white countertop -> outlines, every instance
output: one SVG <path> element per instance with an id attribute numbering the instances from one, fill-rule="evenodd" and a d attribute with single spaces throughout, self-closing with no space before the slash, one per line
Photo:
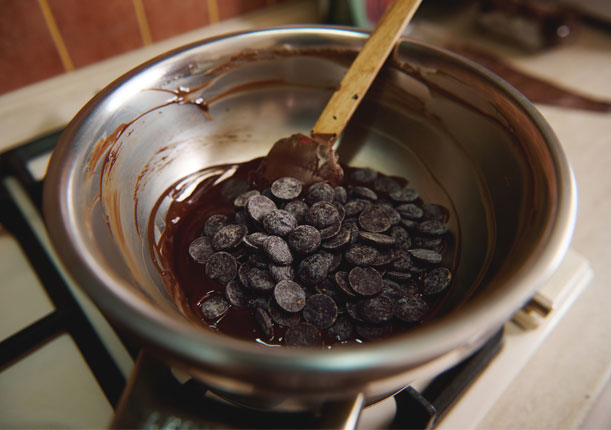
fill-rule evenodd
<path id="1" fill-rule="evenodd" d="M 536 105 L 557 135 L 573 167 L 578 189 L 578 219 L 571 248 L 589 260 L 594 272 L 593 280 L 491 411 L 480 424 L 480 428 L 517 428 L 521 429 L 562 428 L 611 428 L 611 412 L 607 406 L 611 397 L 611 389 L 608 384 L 611 376 L 611 315 L 608 308 L 611 304 L 611 229 L 608 221 L 611 217 L 611 168 L 611 113 L 597 113 L 564 108 Z M 414 36 L 427 40 L 432 43 L 466 42 L 494 53 L 522 70 L 583 94 L 607 101 L 611 101 L 611 31 L 582 25 L 576 42 L 535 54 L 525 54 L 504 46 L 484 37 L 462 20 L 438 23 L 424 23 L 414 31 Z"/>
<path id="2" fill-rule="evenodd" d="M 591 416 L 584 422 L 603 390 L 611 374 L 611 288 L 611 229 L 608 221 L 611 217 L 611 172 L 611 114 L 581 111 L 537 105 L 558 136 L 573 167 L 578 185 L 579 213 L 572 248 L 588 259 L 594 271 L 594 279 L 481 424 L 481 428 L 572 428 L 611 425 L 611 414 L 607 408 L 596 409 L 596 415 L 602 411 L 603 421 L 595 421 Z M 151 46 L 0 96 L 0 151 L 64 126 L 95 92 L 132 67 L 157 54 L 184 43 L 223 32 L 293 22 L 308 22 L 316 17 L 315 2 L 301 2 L 299 8 L 280 7 L 266 14 L 233 19 Z M 465 27 L 423 23 L 412 35 L 435 43 L 442 42 L 448 34 L 494 50 L 522 69 L 565 86 L 596 97 L 611 100 L 611 32 L 583 26 L 575 43 L 534 55 L 521 54 L 477 37 Z"/>

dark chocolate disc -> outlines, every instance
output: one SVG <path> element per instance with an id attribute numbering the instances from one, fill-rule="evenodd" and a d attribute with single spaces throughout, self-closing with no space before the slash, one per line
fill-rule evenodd
<path id="1" fill-rule="evenodd" d="M 419 223 L 416 228 L 422 234 L 434 236 L 441 236 L 447 233 L 447 228 L 443 222 L 436 220 L 429 220 Z"/>
<path id="2" fill-rule="evenodd" d="M 278 282 L 274 288 L 273 294 L 277 304 L 284 310 L 288 312 L 299 312 L 304 308 L 306 301 L 306 297 L 305 292 L 299 284 L 290 280 L 285 280 Z"/>
<path id="3" fill-rule="evenodd" d="M 419 197 L 418 193 L 414 189 L 408 188 L 401 188 L 401 189 L 394 191 L 389 194 L 390 199 L 400 203 L 409 203 L 414 201 L 418 199 Z"/>
<path id="4" fill-rule="evenodd" d="M 364 266 L 368 266 L 373 264 L 378 256 L 379 252 L 374 248 L 370 246 L 366 245 L 357 244 L 353 245 L 346 251 L 345 256 L 347 262 L 353 265 Z"/>
<path id="5" fill-rule="evenodd" d="M 329 328 L 336 320 L 338 313 L 337 305 L 332 298 L 324 294 L 315 294 L 308 298 L 302 312 L 303 319 L 307 322 L 321 329 Z"/>
<path id="6" fill-rule="evenodd" d="M 375 324 L 380 324 L 389 321 L 393 316 L 393 301 L 389 298 L 379 294 L 378 296 L 363 300 L 359 303 L 359 307 L 358 311 L 360 316 L 366 321 Z"/>
<path id="7" fill-rule="evenodd" d="M 249 216 L 254 220 L 258 222 L 262 222 L 264 216 L 273 210 L 277 208 L 275 203 L 269 198 L 263 195 L 256 195 L 249 198 L 246 204 L 246 210 Z"/>
<path id="8" fill-rule="evenodd" d="M 334 281 L 329 277 L 314 287 L 316 293 L 324 294 L 330 297 L 335 301 L 338 306 L 344 301 L 344 296 Z"/>
<path id="9" fill-rule="evenodd" d="M 337 285 L 346 295 L 350 297 L 354 297 L 355 293 L 352 289 L 349 283 L 348 278 L 348 272 L 344 271 L 337 271 L 334 276 L 334 279 Z"/>
<path id="10" fill-rule="evenodd" d="M 400 320 L 405 322 L 412 323 L 420 322 L 428 312 L 429 307 L 426 301 L 418 296 L 410 296 L 401 298 L 394 303 L 393 310 L 394 316 Z"/>
<path id="11" fill-rule="evenodd" d="M 385 272 L 385 276 L 393 280 L 398 281 L 406 281 L 411 279 L 413 275 L 409 272 L 405 272 L 389 270 Z"/>
<path id="12" fill-rule="evenodd" d="M 237 278 L 244 287 L 249 288 L 248 273 L 252 267 L 250 264 L 246 263 L 242 263 L 239 267 L 238 272 L 238 276 Z"/>
<path id="13" fill-rule="evenodd" d="M 421 207 L 413 203 L 406 203 L 400 205 L 395 208 L 401 217 L 413 220 L 417 220 L 423 217 L 424 213 Z"/>
<path id="14" fill-rule="evenodd" d="M 269 310 L 269 305 L 270 297 L 267 295 L 256 295 L 252 297 L 251 297 L 249 301 L 249 308 L 253 310 L 254 311 L 257 307 L 261 307 L 263 309 L 267 311 Z"/>
<path id="15" fill-rule="evenodd" d="M 321 245 L 321 236 L 319 231 L 315 228 L 309 225 L 299 225 L 288 235 L 287 240 L 289 247 L 294 251 L 305 254 L 315 251 Z"/>
<path id="16" fill-rule="evenodd" d="M 390 230 L 390 235 L 395 239 L 396 243 L 400 248 L 407 249 L 411 248 L 411 238 L 409 234 L 406 229 L 400 226 L 393 226 Z"/>
<path id="17" fill-rule="evenodd" d="M 267 233 L 278 236 L 283 237 L 287 235 L 297 227 L 297 220 L 293 214 L 285 210 L 279 209 L 275 209 L 264 215 L 262 223 Z"/>
<path id="18" fill-rule="evenodd" d="M 409 270 L 412 265 L 411 259 L 410 252 L 403 249 L 397 249 L 395 252 L 395 257 L 390 264 L 390 269 L 396 271 L 404 272 Z"/>
<path id="19" fill-rule="evenodd" d="M 339 315 L 334 324 L 325 330 L 325 334 L 329 337 L 333 339 L 338 342 L 344 342 L 354 338 L 355 332 L 354 325 L 352 321 L 347 317 L 343 315 Z"/>
<path id="20" fill-rule="evenodd" d="M 401 189 L 401 185 L 395 180 L 391 178 L 387 177 L 378 177 L 373 183 L 373 190 L 377 193 L 384 195 L 388 195 L 390 193 Z"/>
<path id="21" fill-rule="evenodd" d="M 423 288 L 422 293 L 426 295 L 431 295 L 436 294 L 442 291 L 448 287 L 451 281 L 452 277 L 450 270 L 444 267 L 438 267 L 440 268 L 435 268 L 426 273 L 423 279 Z"/>
<path id="22" fill-rule="evenodd" d="M 321 255 L 326 259 L 329 266 L 329 272 L 333 272 L 334 271 L 338 268 L 342 261 L 342 253 L 340 252 L 334 252 L 321 250 L 319 255 Z"/>
<path id="23" fill-rule="evenodd" d="M 217 280 L 221 284 L 225 285 L 235 277 L 237 273 L 237 263 L 234 257 L 230 254 L 223 251 L 212 253 L 206 264 L 205 271 L 206 275 L 211 279 Z"/>
<path id="24" fill-rule="evenodd" d="M 303 322 L 288 328 L 284 336 L 284 344 L 287 346 L 309 347 L 316 346 L 321 346 L 322 342 L 322 337 L 319 329 L 313 325 L 308 323 Z"/>
<path id="25" fill-rule="evenodd" d="M 402 218 L 400 213 L 393 207 L 389 204 L 380 204 L 380 205 L 386 212 L 390 220 L 391 226 L 394 226 L 400 223 Z"/>
<path id="26" fill-rule="evenodd" d="M 328 257 L 325 254 L 317 253 L 306 257 L 300 262 L 297 271 L 298 278 L 306 285 L 315 285 L 323 281 L 327 277 L 331 263 Z"/>
<path id="27" fill-rule="evenodd" d="M 339 217 L 339 222 L 341 222 L 345 219 L 345 215 L 346 213 L 344 205 L 343 205 L 336 201 L 334 201 L 330 203 L 337 209 Z"/>
<path id="28" fill-rule="evenodd" d="M 346 189 L 342 186 L 336 186 L 334 189 L 335 197 L 334 195 L 334 200 L 339 203 L 343 205 L 347 203 L 348 199 L 348 195 Z"/>
<path id="29" fill-rule="evenodd" d="M 327 201 L 320 201 L 313 204 L 306 213 L 305 218 L 307 223 L 319 229 L 325 228 L 335 224 L 340 221 L 338 209 L 333 204 Z"/>
<path id="30" fill-rule="evenodd" d="M 253 232 L 253 233 L 245 235 L 242 241 L 247 246 L 254 250 L 258 250 L 262 249 L 263 245 L 263 241 L 270 235 L 263 232 Z"/>
<path id="31" fill-rule="evenodd" d="M 383 284 L 382 276 L 378 271 L 371 267 L 355 267 L 348 273 L 348 281 L 353 291 L 363 296 L 371 296 L 376 294 L 381 291 Z"/>
<path id="32" fill-rule="evenodd" d="M 303 223 L 305 219 L 305 215 L 309 207 L 304 201 L 298 200 L 293 200 L 283 205 L 283 209 L 292 214 L 296 219 L 299 224 Z"/>
<path id="33" fill-rule="evenodd" d="M 278 179 L 273 182 L 270 189 L 273 196 L 279 199 L 284 200 L 291 200 L 298 197 L 301 193 L 302 189 L 302 183 L 298 179 L 290 177 L 284 177 Z"/>
<path id="34" fill-rule="evenodd" d="M 340 223 L 339 221 L 327 227 L 323 228 L 320 229 L 320 235 L 322 240 L 327 240 L 332 238 L 336 236 L 340 231 L 342 227 L 341 221 Z"/>
<path id="35" fill-rule="evenodd" d="M 406 294 L 406 289 L 403 288 L 401 284 L 393 280 L 384 278 L 383 281 L 383 286 L 380 292 L 380 296 L 385 296 L 389 298 L 394 301 L 400 298 L 405 297 L 410 294 Z"/>
<path id="36" fill-rule="evenodd" d="M 249 304 L 250 294 L 242 284 L 237 279 L 233 279 L 226 285 L 225 292 L 225 296 L 228 302 L 233 306 L 240 309 L 244 309 L 248 308 Z"/>
<path id="37" fill-rule="evenodd" d="M 391 219 L 388 212 L 385 207 L 377 205 L 372 205 L 361 212 L 359 216 L 359 225 L 365 230 L 371 232 L 380 233 L 388 230 L 391 226 Z"/>
<path id="38" fill-rule="evenodd" d="M 430 249 L 437 252 L 441 252 L 443 248 L 443 241 L 442 237 L 426 236 L 413 236 L 413 244 L 414 248 L 423 248 Z"/>
<path id="39" fill-rule="evenodd" d="M 350 228 L 343 226 L 337 234 L 321 243 L 322 248 L 332 250 L 338 249 L 350 243 L 351 233 Z"/>
<path id="40" fill-rule="evenodd" d="M 384 266 L 392 262 L 396 257 L 396 252 L 394 248 L 384 248 L 378 251 L 378 255 L 372 265 L 376 267 Z"/>
<path id="41" fill-rule="evenodd" d="M 275 282 L 279 282 L 283 280 L 293 280 L 295 276 L 293 266 L 289 265 L 278 265 L 270 263 L 268 267 L 269 272 L 272 278 Z"/>
<path id="42" fill-rule="evenodd" d="M 289 327 L 294 326 L 302 322 L 301 312 L 288 312 L 284 310 L 278 305 L 273 297 L 271 297 L 268 306 L 268 311 L 274 322 L 279 325 L 285 327 Z"/>
<path id="43" fill-rule="evenodd" d="M 192 241 L 189 246 L 189 253 L 192 258 L 199 263 L 202 264 L 206 263 L 208 259 L 214 252 L 212 245 L 212 239 L 207 236 L 201 236 Z"/>
<path id="44" fill-rule="evenodd" d="M 307 193 L 306 200 L 311 204 L 322 201 L 331 202 L 335 199 L 335 191 L 332 186 L 325 182 L 319 182 L 311 185 L 308 189 Z"/>
<path id="45" fill-rule="evenodd" d="M 284 265 L 291 264 L 293 261 L 293 257 L 288 245 L 281 237 L 275 236 L 270 236 L 264 240 L 263 248 L 266 254 L 275 264 Z"/>
<path id="46" fill-rule="evenodd" d="M 232 249 L 238 246 L 247 233 L 247 229 L 244 225 L 236 224 L 228 224 L 219 229 L 212 239 L 212 245 L 215 250 L 219 251 Z"/>
<path id="47" fill-rule="evenodd" d="M 253 290 L 259 292 L 270 292 L 274 289 L 275 284 L 268 271 L 254 267 L 249 270 L 247 275 L 249 287 Z"/>
<path id="48" fill-rule="evenodd" d="M 418 262 L 431 265 L 437 264 L 441 263 L 442 259 L 442 255 L 432 250 L 428 249 L 424 249 L 420 248 L 421 249 L 411 249 L 408 251 L 412 258 Z"/>
<path id="49" fill-rule="evenodd" d="M 429 220 L 433 220 L 442 221 L 442 222 L 446 219 L 447 215 L 447 210 L 443 206 L 432 203 L 428 203 L 423 206 L 424 219 Z"/>
<path id="50" fill-rule="evenodd" d="M 204 224 L 203 231 L 204 235 L 212 238 L 219 230 L 229 222 L 228 216 L 221 214 L 216 214 L 209 217 Z"/>
<path id="51" fill-rule="evenodd" d="M 395 245 L 395 240 L 393 237 L 386 234 L 379 233 L 375 233 L 364 231 L 359 233 L 359 240 L 365 243 L 376 246 L 381 247 L 386 247 L 390 246 Z"/>
<path id="52" fill-rule="evenodd" d="M 353 198 L 361 198 L 373 201 L 376 201 L 378 198 L 377 194 L 371 189 L 367 187 L 363 186 L 355 186 L 350 188 L 350 196 Z"/>
<path id="53" fill-rule="evenodd" d="M 358 168 L 352 172 L 351 179 L 357 182 L 364 183 L 370 183 L 374 181 L 378 176 L 378 172 L 372 169 L 368 168 Z"/>
<path id="54" fill-rule="evenodd" d="M 400 223 L 401 226 L 405 228 L 409 231 L 413 231 L 417 229 L 419 223 L 417 221 L 405 218 L 401 218 Z"/>
<path id="55" fill-rule="evenodd" d="M 246 206 L 247 200 L 253 196 L 258 195 L 261 193 L 257 190 L 250 190 L 240 194 L 239 196 L 235 198 L 234 202 L 234 206 L 238 208 L 242 208 Z"/>
<path id="56" fill-rule="evenodd" d="M 372 202 L 365 200 L 361 199 L 359 200 L 351 200 L 347 202 L 344 206 L 345 212 L 345 217 L 354 217 L 359 215 L 362 211 L 368 207 L 372 206 Z"/>
<path id="57" fill-rule="evenodd" d="M 248 255 L 248 261 L 247 259 L 249 265 L 262 269 L 267 269 L 268 264 L 268 260 L 264 254 L 256 253 Z"/>
<path id="58" fill-rule="evenodd" d="M 254 312 L 254 318 L 263 335 L 266 340 L 271 340 L 274 335 L 274 326 L 273 321 L 267 310 L 261 307 L 257 307 Z"/>
<path id="59" fill-rule="evenodd" d="M 222 317 L 229 309 L 229 304 L 224 297 L 219 294 L 213 294 L 203 300 L 199 304 L 202 315 L 205 320 L 209 322 L 215 321 Z"/>

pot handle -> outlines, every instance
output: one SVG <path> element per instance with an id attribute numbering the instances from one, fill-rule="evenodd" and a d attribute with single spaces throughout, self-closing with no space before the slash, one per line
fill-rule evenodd
<path id="1" fill-rule="evenodd" d="M 353 398 L 345 400 L 325 403 L 322 408 L 321 413 L 320 428 L 327 429 L 355 430 L 364 404 L 364 397 L 363 393 L 358 393 Z"/>

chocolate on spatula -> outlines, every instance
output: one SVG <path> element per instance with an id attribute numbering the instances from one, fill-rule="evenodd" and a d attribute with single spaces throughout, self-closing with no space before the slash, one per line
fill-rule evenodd
<path id="1" fill-rule="evenodd" d="M 318 182 L 326 181 L 334 185 L 341 184 L 343 177 L 343 171 L 338 162 L 338 157 L 335 151 L 326 143 L 320 142 L 302 134 L 295 134 L 289 137 L 281 139 L 275 143 L 255 173 L 255 181 L 270 184 L 279 178 L 290 177 L 298 179 L 302 184 L 307 185 Z"/>
<path id="2" fill-rule="evenodd" d="M 318 182 L 327 182 L 335 187 L 341 183 L 344 174 L 338 163 L 338 156 L 331 147 L 342 132 L 393 48 L 396 42 L 418 7 L 422 0 L 394 0 L 386 9 L 378 24 L 337 87 L 312 129 L 311 137 L 301 134 L 297 134 L 281 139 L 275 143 L 261 164 L 253 179 L 259 184 L 270 184 L 281 177 L 292 177 L 298 179 L 305 186 Z"/>

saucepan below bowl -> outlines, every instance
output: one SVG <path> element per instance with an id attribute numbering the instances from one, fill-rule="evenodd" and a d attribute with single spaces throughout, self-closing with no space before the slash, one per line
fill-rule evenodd
<path id="1" fill-rule="evenodd" d="M 269 399 L 287 407 L 301 407 L 363 393 L 368 401 L 393 393 L 418 377 L 430 376 L 465 358 L 531 297 L 555 270 L 569 246 L 576 215 L 576 191 L 569 163 L 548 124 L 521 94 L 485 69 L 443 50 L 407 40 L 401 42 L 352 120 L 339 145 L 340 160 L 348 165 L 372 167 L 385 173 L 406 177 L 427 201 L 439 202 L 451 210 L 449 226 L 456 253 L 455 281 L 437 318 L 412 331 L 376 342 L 325 349 L 272 348 L 220 335 L 197 325 L 182 315 L 177 290 L 164 287 L 152 250 L 168 222 L 165 216 L 172 199 L 185 199 L 199 173 L 214 165 L 242 162 L 265 155 L 275 140 L 299 132 L 307 133 L 367 34 L 357 30 L 323 27 L 270 29 L 226 35 L 191 44 L 153 59 L 116 80 L 94 97 L 67 126 L 53 155 L 44 187 L 44 213 L 51 238 L 63 262 L 101 310 L 169 363 L 183 369 L 220 392 L 244 399 Z M 180 184 L 173 193 L 163 194 L 174 184 Z"/>

